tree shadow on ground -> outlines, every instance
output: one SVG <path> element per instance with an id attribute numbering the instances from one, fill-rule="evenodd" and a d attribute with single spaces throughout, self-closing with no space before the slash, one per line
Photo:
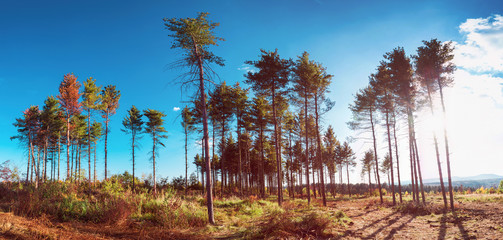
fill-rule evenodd
<path id="1" fill-rule="evenodd" d="M 354 230 L 346 230 L 342 236 L 339 236 L 338 240 L 339 239 L 344 239 L 345 237 L 352 236 L 356 236 L 361 235 L 358 237 L 362 237 L 363 234 L 361 232 L 365 231 L 365 229 L 366 229 L 373 226 L 378 223 L 385 220 L 390 219 L 392 216 L 397 214 L 397 212 L 393 212 L 389 214 L 366 225 L 358 229 Z M 392 221 L 394 222 L 392 223 L 396 222 L 399 217 L 395 217 Z M 388 226 L 392 224 L 387 225 Z"/>
<path id="2" fill-rule="evenodd" d="M 440 225 L 439 234 L 437 239 L 439 240 L 443 240 L 446 238 L 447 226 L 447 222 L 451 222 L 457 226 L 461 234 L 462 239 L 467 240 L 472 239 L 464 227 L 463 223 L 464 219 L 461 217 L 459 217 L 455 211 L 452 215 L 452 217 L 448 217 L 447 214 L 444 213 L 440 221 Z"/>
<path id="3" fill-rule="evenodd" d="M 383 239 L 391 239 L 398 231 L 402 229 L 414 219 L 417 217 L 414 215 L 410 217 L 410 219 L 403 223 L 399 226 L 392 229 L 391 229 L 390 233 Z"/>

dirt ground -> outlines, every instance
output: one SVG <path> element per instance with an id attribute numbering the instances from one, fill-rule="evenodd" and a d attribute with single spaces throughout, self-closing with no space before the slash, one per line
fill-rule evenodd
<path id="1" fill-rule="evenodd" d="M 456 206 L 458 210 L 456 214 L 439 212 L 428 214 L 413 214 L 406 211 L 399 211 L 388 204 L 380 205 L 377 199 L 360 199 L 329 202 L 327 211 L 342 210 L 351 220 L 350 224 L 327 230 L 333 234 L 333 239 L 503 239 L 503 202 L 501 198 L 494 199 L 475 196 L 464 196 L 456 198 Z M 214 238 L 223 239 L 239 239 L 240 235 L 236 233 L 223 233 L 208 231 L 208 228 L 204 228 L 181 230 L 168 230 L 146 224 L 132 223 L 121 223 L 114 225 L 73 222 L 60 222 L 54 221 L 44 216 L 34 219 L 26 218 L 7 213 L 0 212 L 0 239 L 210 239 Z M 261 220 L 257 219 L 252 225 L 259 225 Z"/>
<path id="2" fill-rule="evenodd" d="M 341 209 L 353 220 L 353 224 L 347 227 L 346 231 L 341 236 L 342 239 L 503 239 L 503 202 L 473 202 L 459 199 L 456 203 L 458 211 L 454 216 L 452 213 L 442 214 L 444 213 L 424 215 L 404 214 L 392 208 L 383 207 L 373 204 L 369 205 L 368 201 L 362 200 L 337 202 L 336 206 Z"/>

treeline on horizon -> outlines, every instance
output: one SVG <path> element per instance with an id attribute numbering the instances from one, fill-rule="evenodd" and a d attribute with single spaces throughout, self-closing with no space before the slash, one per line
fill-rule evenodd
<path id="1" fill-rule="evenodd" d="M 187 143 L 190 135 L 202 140 L 201 153 L 195 156 L 193 162 L 197 167 L 207 200 L 209 222 L 214 224 L 212 200 L 215 194 L 257 195 L 264 198 L 268 195 L 277 195 L 278 205 L 282 203 L 285 183 L 289 197 L 307 197 L 310 204 L 312 195 L 321 197 L 325 206 L 327 194 L 338 194 L 334 186 L 349 180 L 350 170 L 356 166 L 355 153 L 347 141 L 342 142 L 337 138 L 332 126 L 322 126 L 322 118 L 336 104 L 329 99 L 328 88 L 334 78 L 321 63 L 314 61 L 306 51 L 294 59 L 281 58 L 277 51 L 261 50 L 258 59 L 244 62 L 255 70 L 245 73 L 245 82 L 249 88 L 244 88 L 238 83 L 229 86 L 224 82 L 210 86 L 214 65 L 224 66 L 223 59 L 213 54 L 209 49 L 223 39 L 215 36 L 214 30 L 219 24 L 207 20 L 208 13 L 200 13 L 196 18 L 164 19 L 164 24 L 173 39 L 172 48 L 181 48 L 184 53 L 176 64 L 189 70 L 182 77 L 182 86 L 191 85 L 196 86 L 191 105 L 181 111 L 181 122 L 185 135 L 185 184 L 187 189 Z M 453 69 L 453 45 L 433 39 L 422 43 L 414 56 L 407 56 L 403 48 L 398 47 L 386 53 L 373 74 L 369 75 L 369 84 L 356 93 L 354 101 L 349 107 L 354 117 L 347 123 L 351 129 L 371 133 L 373 137 L 373 148 L 367 150 L 360 161 L 363 167 L 360 175 L 368 177 L 369 193 L 377 186 L 382 204 L 382 176 L 387 175 L 395 205 L 397 192 L 401 203 L 404 187 L 401 183 L 399 160 L 410 162 L 413 200 L 419 204 L 426 202 L 422 180 L 420 154 L 415 135 L 414 113 L 425 106 L 434 116 L 433 95 L 440 95 L 444 119 L 445 111 L 443 89 L 451 85 Z M 48 179 L 59 180 L 61 152 L 66 149 L 67 181 L 84 181 L 86 175 L 89 184 L 96 181 L 96 155 L 97 141 L 104 136 L 105 158 L 105 181 L 107 177 L 107 141 L 109 117 L 117 111 L 120 92 L 110 85 L 100 89 L 92 78 L 85 80 L 83 92 L 74 74 L 66 74 L 61 83 L 58 97 L 48 97 L 42 108 L 31 105 L 15 123 L 19 134 L 14 137 L 22 142 L 28 150 L 26 181 L 35 182 L 35 186 Z M 123 122 L 123 131 L 131 137 L 132 168 L 134 177 L 135 148 L 138 138 L 147 133 L 152 141 L 152 167 L 155 193 L 156 152 L 166 138 L 162 112 L 150 109 L 141 111 L 132 106 Z M 440 150 L 436 133 L 433 134 L 444 206 L 448 207 L 446 193 L 450 193 L 451 208 L 454 209 L 447 132 L 444 125 L 443 136 L 445 151 Z M 398 142 L 395 124 L 405 121 L 408 127 L 408 143 Z M 448 190 L 443 185 L 441 156 L 446 158 L 448 178 Z M 378 121 L 384 123 L 386 138 L 378 140 L 375 127 Z M 409 155 L 398 156 L 398 144 L 409 144 Z M 387 144 L 387 154 L 378 153 L 377 144 Z M 83 157 L 87 157 L 87 175 L 81 165 Z M 96 113 L 103 117 L 103 123 L 95 120 Z M 350 184 L 346 184 L 347 193 L 351 194 Z M 307 188 L 304 194 L 299 185 Z M 94 163 L 94 177 L 90 174 Z"/>

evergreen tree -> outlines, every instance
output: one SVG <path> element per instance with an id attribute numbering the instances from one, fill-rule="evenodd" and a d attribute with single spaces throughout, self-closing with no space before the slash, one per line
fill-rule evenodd
<path id="1" fill-rule="evenodd" d="M 181 62 L 182 66 L 189 67 L 190 71 L 186 74 L 190 77 L 184 84 L 197 80 L 199 84 L 198 91 L 200 95 L 201 109 L 201 113 L 203 125 L 204 154 L 205 158 L 207 175 L 207 200 L 208 216 L 210 224 L 214 224 L 213 203 L 211 173 L 211 164 L 209 156 L 209 140 L 205 88 L 204 80 L 209 80 L 210 76 L 209 73 L 213 72 L 208 64 L 214 63 L 223 67 L 223 59 L 215 55 L 209 51 L 209 47 L 213 45 L 217 45 L 217 41 L 222 41 L 223 39 L 215 36 L 212 30 L 220 24 L 207 20 L 208 13 L 199 13 L 197 18 L 182 18 L 178 19 L 174 18 L 169 19 L 165 18 L 164 20 L 166 28 L 174 34 L 169 36 L 174 38 L 171 48 L 180 48 L 185 51 L 185 57 Z"/>
<path id="2" fill-rule="evenodd" d="M 453 53 L 454 48 L 451 45 L 451 43 L 443 43 L 435 39 L 428 41 L 423 41 L 424 46 L 420 46 L 417 50 L 417 55 L 414 57 L 416 70 L 416 74 L 423 89 L 427 94 L 428 103 L 433 117 L 435 116 L 432 97 L 434 93 L 439 92 L 440 94 L 444 120 L 444 137 L 449 187 L 450 202 L 451 210 L 454 211 L 454 205 L 452 185 L 450 166 L 450 160 L 449 147 L 446 127 L 445 122 L 445 105 L 444 101 L 443 88 L 452 85 L 453 79 L 448 75 L 452 74 L 455 69 L 455 65 L 451 62 L 454 56 Z M 440 179 L 442 178 L 439 152 L 436 134 L 437 133 L 433 132 L 434 141 L 438 165 L 439 167 Z M 445 190 L 444 193 L 444 205 L 447 209 L 447 204 L 445 198 Z M 441 180 L 441 185 L 443 188 L 443 181 Z"/>
<path id="3" fill-rule="evenodd" d="M 164 134 L 167 132 L 164 127 L 164 120 L 165 114 L 156 110 L 148 109 L 144 111 L 143 115 L 147 117 L 148 120 L 145 127 L 145 132 L 151 136 L 153 142 L 152 149 L 153 174 L 153 180 L 154 194 L 157 194 L 156 187 L 156 172 L 155 168 L 156 164 L 156 155 L 158 155 L 158 146 L 166 147 L 165 146 L 161 139 L 167 139 L 167 135 Z"/>
<path id="4" fill-rule="evenodd" d="M 364 129 L 362 130 L 370 129 L 372 133 L 374 155 L 375 165 L 378 166 L 379 164 L 377 156 L 377 145 L 375 125 L 376 123 L 377 97 L 377 93 L 372 85 L 370 85 L 362 89 L 356 94 L 354 103 L 349 106 L 353 116 L 352 121 L 348 122 L 349 127 L 354 130 L 359 129 Z M 377 182 L 379 190 L 379 193 L 381 204 L 383 204 L 383 200 L 381 184 L 379 172 L 380 171 L 376 171 Z M 370 126 L 366 125 L 370 123 Z"/>
<path id="5" fill-rule="evenodd" d="M 89 185 L 91 181 L 91 135 L 90 137 L 91 131 L 91 120 L 93 111 L 98 110 L 100 106 L 101 97 L 100 93 L 101 87 L 95 84 L 96 80 L 91 77 L 84 82 L 84 91 L 82 95 L 83 100 L 82 105 L 85 111 L 87 111 L 87 121 L 88 125 L 87 128 L 88 158 L 88 163 Z"/>
<path id="6" fill-rule="evenodd" d="M 246 61 L 245 63 L 253 66 L 258 69 L 258 72 L 249 72 L 245 75 L 246 79 L 245 82 L 251 85 L 253 90 L 271 98 L 272 110 L 272 121 L 274 125 L 275 158 L 276 158 L 277 175 L 278 205 L 281 205 L 282 199 L 282 173 L 281 158 L 279 142 L 279 135 L 278 126 L 279 122 L 277 118 L 277 111 L 276 94 L 280 94 L 289 81 L 288 77 L 290 72 L 291 62 L 290 60 L 281 59 L 276 49 L 274 52 L 261 50 L 261 59 L 257 61 Z"/>
<path id="7" fill-rule="evenodd" d="M 135 190 L 135 149 L 137 146 L 137 140 L 141 138 L 142 130 L 143 126 L 142 115 L 140 111 L 133 105 L 129 111 L 128 109 L 128 115 L 126 115 L 122 122 L 124 129 L 121 130 L 126 134 L 130 134 L 131 138 L 132 164 L 133 169 L 132 170 L 133 183 L 132 189 Z"/>
<path id="8" fill-rule="evenodd" d="M 116 86 L 112 85 L 108 85 L 102 90 L 101 95 L 101 104 L 100 108 L 102 116 L 105 120 L 105 155 L 104 159 L 105 163 L 105 180 L 107 180 L 107 158 L 108 152 L 107 148 L 109 128 L 110 117 L 115 114 L 117 109 L 119 106 L 119 100 L 121 96 L 120 91 L 116 90 Z"/>

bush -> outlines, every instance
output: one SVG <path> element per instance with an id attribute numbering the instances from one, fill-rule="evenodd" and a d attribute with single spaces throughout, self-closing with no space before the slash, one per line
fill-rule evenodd
<path id="1" fill-rule="evenodd" d="M 480 194 L 486 194 L 487 192 L 487 191 L 483 186 L 481 187 L 475 191 L 475 193 Z"/>

